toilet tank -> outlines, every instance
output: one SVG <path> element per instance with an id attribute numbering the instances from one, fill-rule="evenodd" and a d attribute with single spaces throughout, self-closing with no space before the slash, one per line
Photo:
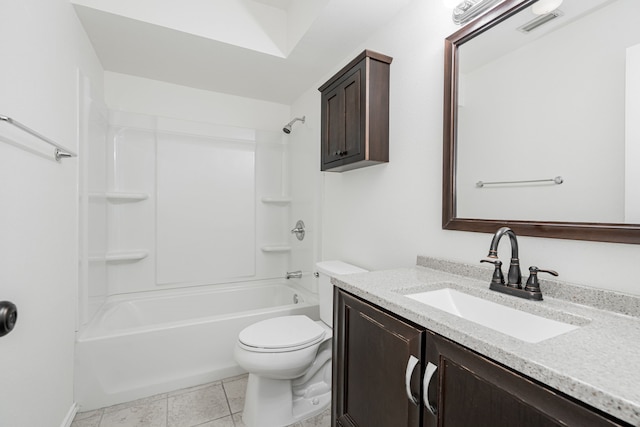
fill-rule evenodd
<path id="1" fill-rule="evenodd" d="M 340 261 L 324 261 L 316 263 L 316 267 L 319 274 L 318 290 L 319 296 L 319 308 L 321 320 L 326 324 L 331 327 L 333 326 L 333 286 L 331 283 L 331 277 L 348 274 L 368 272 L 362 268 Z"/>

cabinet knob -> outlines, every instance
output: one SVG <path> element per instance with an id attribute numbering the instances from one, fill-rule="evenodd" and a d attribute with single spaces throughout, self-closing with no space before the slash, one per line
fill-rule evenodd
<path id="1" fill-rule="evenodd" d="M 0 301 L 0 336 L 3 336 L 7 334 L 12 331 L 15 326 L 17 319 L 17 307 L 12 302 L 6 301 Z"/>

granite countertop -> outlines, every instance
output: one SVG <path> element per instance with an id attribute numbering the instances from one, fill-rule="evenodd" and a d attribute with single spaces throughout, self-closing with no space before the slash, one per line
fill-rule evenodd
<path id="1" fill-rule="evenodd" d="M 601 290 L 555 281 L 540 280 L 544 301 L 530 301 L 492 291 L 488 287 L 492 270 L 479 267 L 422 257 L 418 257 L 418 266 L 411 268 L 345 275 L 332 279 L 334 285 L 456 342 L 547 385 L 631 424 L 640 426 L 640 297 Z M 524 311 L 580 326 L 576 330 L 536 343 L 528 343 L 408 298 L 404 294 L 447 288 L 454 289 Z"/>

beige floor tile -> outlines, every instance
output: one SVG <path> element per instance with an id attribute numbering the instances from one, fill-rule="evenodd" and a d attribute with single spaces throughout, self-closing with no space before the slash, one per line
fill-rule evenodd
<path id="1" fill-rule="evenodd" d="M 228 416 L 222 418 L 199 425 L 196 427 L 235 427 L 235 425 L 232 416 Z"/>
<path id="2" fill-rule="evenodd" d="M 246 374 L 243 374 L 227 378 L 223 379 L 222 381 L 223 383 L 228 382 L 235 381 L 239 379 L 246 378 L 244 379 L 248 378 L 248 373 L 244 373 Z"/>
<path id="3" fill-rule="evenodd" d="M 317 415 L 308 419 L 302 421 L 301 423 L 302 427 L 330 427 L 331 423 L 331 416 L 330 407 L 328 409 Z"/>
<path id="4" fill-rule="evenodd" d="M 202 388 L 198 388 L 192 391 L 170 396 L 168 398 L 168 427 L 189 427 L 194 426 L 231 415 L 224 392 L 222 387 L 222 383 L 219 382 Z"/>
<path id="5" fill-rule="evenodd" d="M 223 380 L 153 396 L 122 404 L 77 414 L 71 427 L 245 427 L 241 417 L 244 404 L 248 375 L 244 374 Z M 294 424 L 290 427 L 330 427 L 330 408 L 322 413 L 312 418 Z"/>
<path id="6" fill-rule="evenodd" d="M 106 410 L 99 427 L 166 427 L 167 423 L 167 399 L 161 399 L 146 403 L 142 403 L 136 406 L 125 407 L 115 411 L 107 412 Z"/>
<path id="7" fill-rule="evenodd" d="M 243 411 L 248 377 L 244 376 L 232 381 L 223 381 L 223 385 L 228 401 L 230 408 L 232 414 L 237 413 Z"/>
<path id="8" fill-rule="evenodd" d="M 242 419 L 242 413 L 235 413 L 237 414 L 233 414 L 232 418 L 235 424 L 235 427 L 246 427 Z"/>
<path id="9" fill-rule="evenodd" d="M 88 416 L 84 416 L 88 413 L 77 414 L 81 417 L 80 418 L 76 415 L 70 427 L 99 427 L 102 416 L 102 409 L 97 411 L 91 411 L 92 415 Z"/>
<path id="10" fill-rule="evenodd" d="M 163 393 L 148 397 L 139 399 L 132 401 L 103 408 L 104 413 L 116 412 L 130 407 L 143 406 L 149 403 L 164 399 L 167 397 L 167 393 Z"/>
<path id="11" fill-rule="evenodd" d="M 207 388 L 213 385 L 218 385 L 223 384 L 221 380 L 217 381 L 216 381 L 198 385 L 186 388 L 173 391 L 172 391 L 168 393 L 168 397 L 176 396 L 181 394 L 188 393 L 206 388 Z"/>
<path id="12" fill-rule="evenodd" d="M 75 421 L 83 420 L 89 418 L 95 417 L 97 415 L 102 415 L 103 411 L 103 409 L 99 409 L 90 411 L 83 412 L 79 412 L 75 415 L 74 420 Z"/>

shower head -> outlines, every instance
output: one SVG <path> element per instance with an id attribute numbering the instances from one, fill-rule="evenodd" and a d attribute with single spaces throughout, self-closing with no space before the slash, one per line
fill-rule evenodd
<path id="1" fill-rule="evenodd" d="M 283 127 L 283 132 L 287 134 L 290 134 L 292 129 L 292 125 L 297 121 L 302 121 L 300 122 L 305 123 L 306 116 L 304 116 L 301 118 L 296 117 Z"/>

